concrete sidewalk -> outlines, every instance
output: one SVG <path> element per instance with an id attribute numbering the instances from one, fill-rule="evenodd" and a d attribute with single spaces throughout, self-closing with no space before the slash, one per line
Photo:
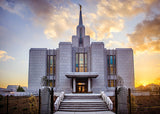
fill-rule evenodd
<path id="1" fill-rule="evenodd" d="M 111 111 L 107 111 L 93 112 L 68 112 L 58 111 L 53 114 L 115 114 L 115 113 Z"/>

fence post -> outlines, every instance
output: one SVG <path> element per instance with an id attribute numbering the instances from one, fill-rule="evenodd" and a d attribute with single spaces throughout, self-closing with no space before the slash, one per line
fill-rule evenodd
<path id="1" fill-rule="evenodd" d="M 53 112 L 55 112 L 54 101 L 54 88 L 53 91 Z"/>
<path id="2" fill-rule="evenodd" d="M 159 88 L 159 99 L 160 97 L 160 86 Z"/>
<path id="3" fill-rule="evenodd" d="M 129 114 L 131 114 L 131 90 L 132 89 L 128 88 L 128 92 L 129 104 Z"/>
<path id="4" fill-rule="evenodd" d="M 115 113 L 118 114 L 118 105 L 117 92 L 117 86 L 115 89 Z"/>
<path id="5" fill-rule="evenodd" d="M 9 105 L 8 100 L 8 94 L 7 97 L 7 114 L 8 114 L 8 103 Z"/>
<path id="6" fill-rule="evenodd" d="M 40 108 L 41 104 L 41 89 L 39 89 L 39 114 L 40 114 L 40 112 L 41 106 Z"/>
<path id="7" fill-rule="evenodd" d="M 51 114 L 53 114 L 53 86 L 51 89 Z"/>

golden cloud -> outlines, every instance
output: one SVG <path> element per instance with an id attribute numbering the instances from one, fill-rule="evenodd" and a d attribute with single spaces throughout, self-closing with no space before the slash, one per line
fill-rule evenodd
<path id="1" fill-rule="evenodd" d="M 159 33 L 160 27 L 160 15 L 158 15 L 152 20 L 145 20 L 137 25 L 134 32 L 130 34 L 128 34 L 129 41 L 130 45 L 134 48 L 135 51 L 143 51 L 147 50 L 153 52 L 160 52 L 160 31 Z"/>
<path id="2" fill-rule="evenodd" d="M 0 50 L 0 61 L 15 60 L 15 58 L 11 56 L 8 56 L 6 51 Z"/>
<path id="3" fill-rule="evenodd" d="M 75 16 L 74 16 L 70 10 L 66 8 L 62 8 L 61 10 L 57 10 L 57 13 L 52 15 L 50 21 L 48 21 L 47 25 L 46 25 L 44 33 L 45 33 L 48 39 L 52 39 L 63 38 L 65 33 L 67 32 L 71 32 L 73 35 L 73 29 L 71 28 L 75 27 L 76 23 L 75 24 L 73 20 L 74 20 L 79 17 L 77 16 L 79 15 Z M 68 38 L 66 37 L 72 37 L 68 35 L 64 37 Z M 69 6 L 72 7 L 76 7 L 74 4 L 73 6 Z"/>
<path id="4" fill-rule="evenodd" d="M 77 23 L 78 17 L 77 12 L 79 12 L 79 10 L 78 5 L 74 3 L 70 0 L 64 1 L 66 0 L 60 0 L 62 1 L 56 0 L 52 1 L 48 0 L 37 0 L 39 1 L 31 0 L 16 0 L 7 1 L 3 0 L 1 1 L 0 2 L 0 7 L 9 11 L 13 13 L 19 13 L 24 15 L 23 12 L 25 8 L 30 10 L 34 16 L 32 20 L 37 24 L 43 26 L 45 30 L 44 29 L 44 34 L 46 35 L 48 39 L 59 39 L 57 40 L 64 38 L 69 39 L 67 38 L 74 34 L 75 30 L 74 30 L 78 22 Z M 91 33 L 91 38 L 92 38 L 99 41 L 104 39 L 107 38 L 111 38 L 113 37 L 112 33 L 115 32 L 121 32 L 124 27 L 124 18 L 134 16 L 140 13 L 142 13 L 151 12 L 151 8 L 156 7 L 154 6 L 158 7 L 157 2 L 160 0 L 106 0 L 102 0 L 98 1 L 94 0 L 94 2 L 91 0 L 87 0 L 86 2 L 89 6 L 87 7 L 91 8 L 95 7 L 95 13 L 91 12 L 87 12 L 83 14 L 84 22 L 86 18 L 86 20 L 85 24 L 87 29 L 86 28 L 86 33 L 90 35 Z"/>
<path id="5" fill-rule="evenodd" d="M 144 11 L 144 8 L 140 7 L 145 4 L 144 3 L 144 2 L 140 0 L 101 0 L 101 1 L 97 6 L 99 10 L 98 9 L 98 14 L 100 15 L 104 15 L 108 17 L 129 17 L 137 14 Z"/>

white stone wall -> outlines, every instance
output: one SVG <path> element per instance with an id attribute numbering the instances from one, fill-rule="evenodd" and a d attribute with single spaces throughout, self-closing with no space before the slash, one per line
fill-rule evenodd
<path id="1" fill-rule="evenodd" d="M 68 78 L 64 75 L 68 72 L 71 72 L 72 70 L 72 44 L 69 42 L 61 42 L 59 45 L 59 77 L 57 90 L 59 91 L 72 92 L 71 79 Z"/>
<path id="2" fill-rule="evenodd" d="M 86 47 L 90 47 L 90 36 L 85 36 L 83 40 L 83 46 Z"/>
<path id="3" fill-rule="evenodd" d="M 59 49 L 57 47 L 56 52 L 56 71 L 55 84 L 55 88 L 57 89 L 59 85 Z"/>
<path id="4" fill-rule="evenodd" d="M 41 77 L 46 75 L 46 67 L 47 63 L 46 58 L 47 60 L 46 56 L 47 58 L 47 49 L 45 48 L 31 48 L 29 54 L 29 72 L 28 85 L 28 89 L 31 90 L 39 90 L 37 89 L 41 88 Z"/>
<path id="5" fill-rule="evenodd" d="M 100 75 L 96 78 L 93 78 L 92 81 L 92 90 L 93 92 L 97 92 L 99 93 L 101 91 L 106 91 L 105 82 L 106 84 L 104 77 L 104 63 L 105 65 L 104 60 L 104 43 L 102 42 L 93 42 L 91 45 L 91 72 L 96 72 Z"/>
<path id="6" fill-rule="evenodd" d="M 116 58 L 117 62 L 116 60 L 117 64 L 116 62 L 117 68 L 117 76 L 118 76 L 122 77 L 124 81 L 124 85 L 129 88 L 134 88 L 134 70 L 133 55 L 133 50 L 130 48 L 116 48 Z"/>
<path id="7" fill-rule="evenodd" d="M 79 45 L 79 40 L 77 36 L 72 36 L 72 47 L 78 47 Z"/>

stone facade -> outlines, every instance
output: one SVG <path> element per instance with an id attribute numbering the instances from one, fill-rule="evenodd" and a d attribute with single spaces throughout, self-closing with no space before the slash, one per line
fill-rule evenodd
<path id="1" fill-rule="evenodd" d="M 46 75 L 46 71 L 47 61 L 46 62 L 47 56 L 47 49 L 45 48 L 31 48 L 29 54 L 29 73 L 28 84 L 28 88 L 32 90 L 36 90 L 40 88 L 41 88 L 41 77 L 45 76 Z"/>
<path id="2" fill-rule="evenodd" d="M 116 84 L 117 80 L 117 76 L 121 77 L 124 81 L 125 86 L 130 88 L 134 88 L 134 71 L 133 50 L 130 48 L 117 48 L 113 50 L 108 49 L 104 48 L 104 42 L 92 42 L 90 45 L 90 37 L 85 35 L 85 28 L 83 24 L 81 12 L 80 10 L 80 21 L 77 27 L 77 35 L 72 36 L 72 42 L 59 42 L 59 48 L 51 50 L 44 48 L 31 48 L 29 55 L 29 73 L 28 88 L 31 90 L 37 90 L 42 87 L 40 85 L 41 81 L 41 77 L 46 76 L 48 80 L 52 82 L 52 86 L 56 89 L 54 90 L 58 92 L 64 91 L 68 93 L 75 92 L 79 90 L 83 92 L 84 91 L 98 93 L 101 91 L 114 91 Z M 86 72 L 90 72 L 87 74 L 92 74 L 94 73 L 99 74 L 95 77 L 92 75 L 85 76 Z M 49 59 L 49 55 L 55 57 L 55 60 Z M 66 77 L 68 73 L 77 74 L 70 76 Z M 49 61 L 54 61 L 52 66 Z M 78 71 L 83 70 L 83 66 L 85 71 Z M 75 73 L 73 72 L 82 72 L 80 73 Z M 77 58 L 77 54 L 79 54 Z"/>

